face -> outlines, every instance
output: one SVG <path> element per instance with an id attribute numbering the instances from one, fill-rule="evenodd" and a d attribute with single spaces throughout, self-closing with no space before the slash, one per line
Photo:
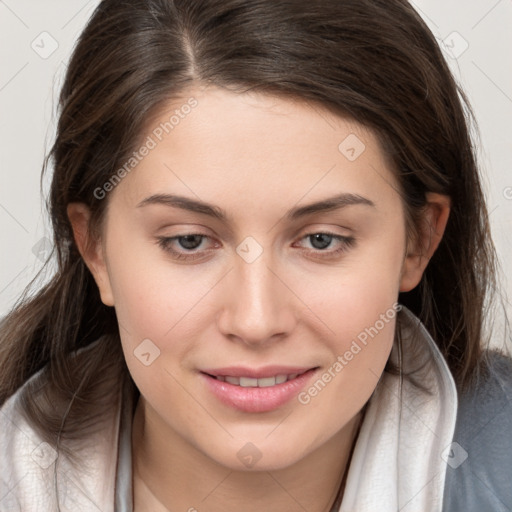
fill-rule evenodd
<path id="1" fill-rule="evenodd" d="M 307 103 L 255 94 L 241 94 L 210 88 L 193 90 L 168 106 L 141 139 L 152 147 L 103 200 L 109 200 L 99 259 L 90 263 L 104 302 L 115 307 L 126 361 L 146 406 L 147 420 L 223 466 L 240 469 L 244 449 L 261 458 L 257 469 L 284 468 L 309 455 L 341 431 L 369 399 L 383 370 L 393 344 L 398 292 L 422 274 L 410 265 L 406 252 L 405 217 L 398 185 L 373 133 L 358 124 Z M 181 114 L 168 134 L 161 129 L 177 109 Z M 192 96 L 194 108 L 182 108 Z"/>

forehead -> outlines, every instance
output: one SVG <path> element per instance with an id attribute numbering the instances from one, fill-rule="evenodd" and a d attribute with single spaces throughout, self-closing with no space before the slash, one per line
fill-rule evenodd
<path id="1" fill-rule="evenodd" d="M 141 141 L 140 154 L 144 145 L 150 148 L 116 188 L 115 193 L 133 205 L 152 193 L 171 192 L 218 200 L 237 199 L 263 207 L 274 199 L 297 202 L 335 191 L 358 194 L 378 191 L 383 197 L 397 191 L 395 177 L 374 133 L 363 125 L 351 119 L 334 114 L 320 105 L 295 99 L 265 95 L 260 93 L 236 93 L 216 88 L 197 88 L 186 91 L 180 98 L 166 104 L 147 123 Z"/>

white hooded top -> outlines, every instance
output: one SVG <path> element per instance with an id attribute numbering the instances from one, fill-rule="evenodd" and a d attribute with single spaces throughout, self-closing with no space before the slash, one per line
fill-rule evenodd
<path id="1" fill-rule="evenodd" d="M 447 464 L 464 457 L 464 449 L 452 442 L 457 418 L 457 394 L 454 380 L 440 351 L 426 329 L 412 312 L 403 307 L 399 314 L 402 336 L 402 369 L 404 374 L 423 364 L 416 374 L 419 381 L 430 389 L 431 393 L 416 387 L 406 378 L 384 372 L 369 400 L 348 471 L 345 489 L 338 512 L 442 512 L 443 498 Z M 84 463 L 75 468 L 64 455 L 42 440 L 20 412 L 17 405 L 20 389 L 0 408 L 0 512 L 16 512 L 57 511 L 57 496 L 61 512 L 93 511 L 110 512 L 132 512 L 131 433 L 133 403 L 128 392 L 105 420 L 103 430 L 85 442 L 65 442 Z M 399 362 L 399 351 L 395 342 L 390 357 L 395 363 Z"/>

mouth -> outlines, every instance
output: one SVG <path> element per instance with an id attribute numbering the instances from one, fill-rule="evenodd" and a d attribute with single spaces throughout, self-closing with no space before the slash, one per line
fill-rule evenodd
<path id="1" fill-rule="evenodd" d="M 309 368 L 268 368 L 263 371 L 233 368 L 203 371 L 199 373 L 208 391 L 222 404 L 238 411 L 248 413 L 260 413 L 274 411 L 288 403 L 304 389 L 319 369 L 319 367 Z"/>

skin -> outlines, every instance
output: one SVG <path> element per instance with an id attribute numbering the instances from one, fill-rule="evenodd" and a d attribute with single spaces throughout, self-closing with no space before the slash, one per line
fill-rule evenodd
<path id="1" fill-rule="evenodd" d="M 141 393 L 132 428 L 135 510 L 209 511 L 246 510 L 321 512 L 330 509 L 344 473 L 362 415 L 361 410 L 373 392 L 393 346 L 395 320 L 391 320 L 306 406 L 294 399 L 274 411 L 259 413 L 240 412 L 221 403 L 204 385 L 199 369 L 239 365 L 257 368 L 272 364 L 318 367 L 320 374 L 328 370 L 362 330 L 372 325 L 397 301 L 398 293 L 416 287 L 443 234 L 451 207 L 448 197 L 430 193 L 425 214 L 425 228 L 414 241 L 406 238 L 404 207 L 397 182 L 374 134 L 363 126 L 305 102 L 250 93 L 239 94 L 215 88 L 194 88 L 162 110 L 156 126 L 193 95 L 199 103 L 108 195 L 108 212 L 100 238 L 87 245 L 89 210 L 83 203 L 69 204 L 68 213 L 79 249 L 98 285 L 103 303 L 116 308 L 124 354 L 129 370 Z M 211 203 L 225 210 L 231 222 L 227 223 L 202 214 L 162 205 L 136 206 L 150 195 L 172 193 Z M 374 205 L 356 204 L 290 221 L 285 218 L 286 211 L 344 192 L 368 198 Z M 157 236 L 182 236 L 192 233 L 205 235 L 190 252 L 200 256 L 192 261 L 177 260 L 157 244 Z M 351 133 L 365 143 L 365 150 L 352 162 L 337 147 Z M 142 341 L 148 338 L 160 349 L 160 355 L 147 367 L 133 353 Z M 247 236 L 253 237 L 264 252 L 250 264 L 235 251 Z M 244 466 L 236 453 L 250 441 L 262 457 L 252 468 Z M 322 246 L 308 235 L 325 232 L 355 239 L 353 245 L 329 237 Z M 170 244 L 177 251 L 188 252 L 180 238 Z"/>

